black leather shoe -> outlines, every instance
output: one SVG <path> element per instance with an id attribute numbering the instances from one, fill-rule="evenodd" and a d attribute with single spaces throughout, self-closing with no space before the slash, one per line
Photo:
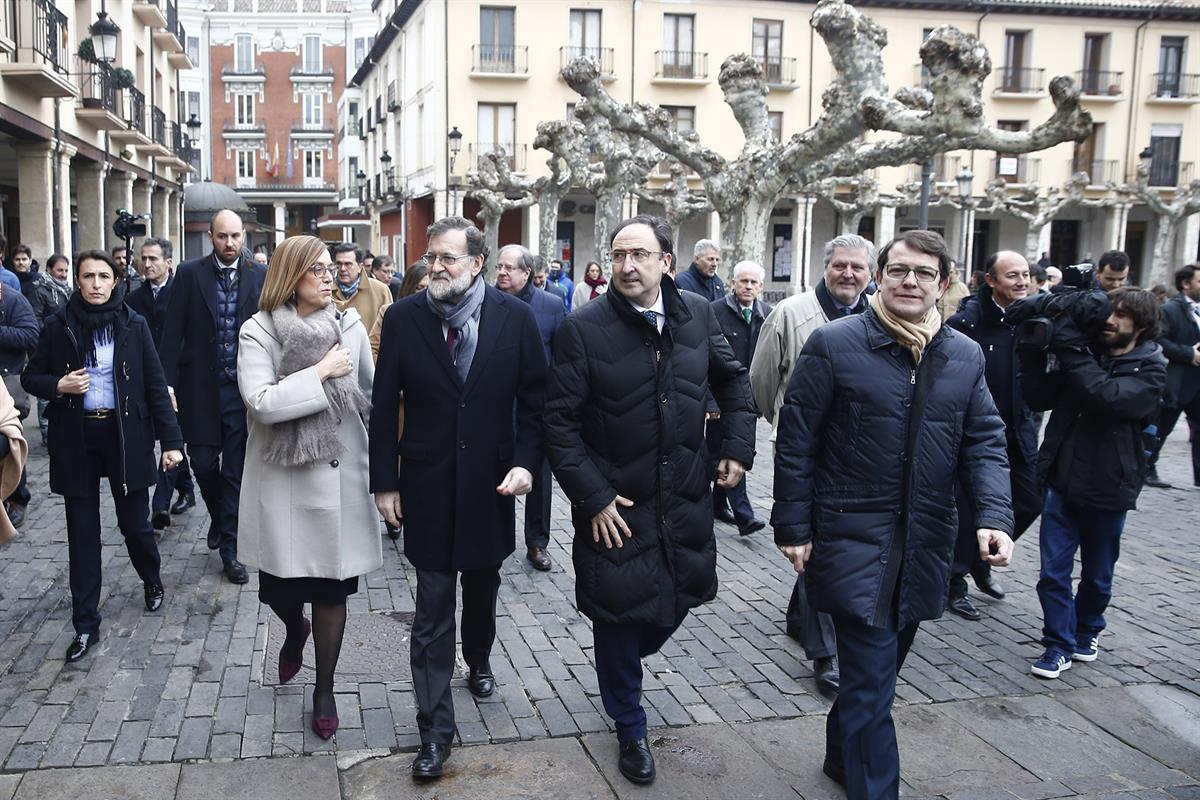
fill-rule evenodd
<path id="1" fill-rule="evenodd" d="M 193 492 L 181 492 L 175 504 L 170 507 L 170 514 L 181 514 L 185 512 L 196 505 Z"/>
<path id="2" fill-rule="evenodd" d="M 843 765 L 826 755 L 823 763 L 822 770 L 824 774 L 836 783 L 843 787 L 846 785 L 846 778 Z"/>
<path id="3" fill-rule="evenodd" d="M 1000 600 L 1004 599 L 1006 594 L 1002 587 L 993 578 L 990 566 L 980 569 L 972 570 L 972 577 L 975 584 L 978 589 L 985 594 L 995 599 Z"/>
<path id="4" fill-rule="evenodd" d="M 210 550 L 216 550 L 219 548 L 220 540 L 220 532 L 214 523 L 210 523 L 210 527 L 207 536 L 207 545 Z"/>
<path id="5" fill-rule="evenodd" d="M 402 529 L 401 527 L 394 527 L 385 521 L 385 527 L 387 534 L 392 541 L 395 541 L 399 539 Z"/>
<path id="6" fill-rule="evenodd" d="M 761 530 L 765 527 L 765 523 L 754 517 L 749 520 L 738 524 L 738 529 L 739 535 L 744 536 L 749 535 Z"/>
<path id="7" fill-rule="evenodd" d="M 727 508 L 724 509 L 714 509 L 714 519 L 729 524 L 734 525 L 738 524 L 732 512 Z"/>
<path id="8" fill-rule="evenodd" d="M 415 779 L 433 779 L 440 778 L 444 772 L 444 764 L 449 757 L 452 748 L 449 744 L 429 743 L 422 743 L 417 755 L 412 764 L 412 774 Z"/>
<path id="9" fill-rule="evenodd" d="M 827 692 L 836 693 L 840 686 L 840 673 L 836 655 L 814 659 L 813 670 L 819 689 Z"/>
<path id="10" fill-rule="evenodd" d="M 81 659 L 88 651 L 93 646 L 99 642 L 99 637 L 95 634 L 77 634 L 68 648 L 66 652 L 65 659 L 67 663 L 72 663 Z"/>
<path id="11" fill-rule="evenodd" d="M 165 511 L 156 511 L 152 516 L 151 521 L 153 529 L 157 531 L 160 531 L 171 525 L 171 519 L 170 514 Z"/>
<path id="12" fill-rule="evenodd" d="M 1148 471 L 1144 480 L 1145 485 L 1156 488 L 1160 488 L 1164 489 L 1169 488 L 1173 488 L 1171 484 L 1161 479 L 1158 474 L 1156 468 L 1151 468 Z"/>
<path id="13" fill-rule="evenodd" d="M 144 585 L 144 592 L 145 604 L 148 611 L 154 612 L 160 609 L 164 603 L 165 595 L 163 587 L 159 584 L 154 584 L 148 583 Z"/>
<path id="14" fill-rule="evenodd" d="M 7 504 L 6 509 L 10 522 L 14 528 L 20 527 L 24 522 L 26 518 L 26 506 L 13 502 Z"/>
<path id="15" fill-rule="evenodd" d="M 527 549 L 527 559 L 538 571 L 549 571 L 552 567 L 552 563 L 550 558 L 543 547 L 531 547 Z"/>
<path id="16" fill-rule="evenodd" d="M 947 609 L 951 612 L 968 620 L 975 621 L 981 619 L 982 615 L 965 593 L 959 594 L 952 594 L 949 598 Z"/>
<path id="17" fill-rule="evenodd" d="M 224 561 L 224 571 L 225 575 L 230 582 L 236 584 L 244 584 L 248 582 L 248 574 L 244 566 L 237 560 Z"/>
<path id="18" fill-rule="evenodd" d="M 635 741 L 619 743 L 619 756 L 618 767 L 622 775 L 635 784 L 644 785 L 652 783 L 657 775 L 654 760 L 647 739 L 643 738 Z"/>
<path id="19" fill-rule="evenodd" d="M 471 668 L 469 672 L 468 683 L 467 681 L 469 691 L 475 696 L 481 698 L 485 698 L 491 696 L 495 689 L 495 680 L 488 667 L 482 667 L 480 668 Z"/>

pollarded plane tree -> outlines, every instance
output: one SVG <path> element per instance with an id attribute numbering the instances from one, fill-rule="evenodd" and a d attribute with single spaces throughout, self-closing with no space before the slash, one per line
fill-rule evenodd
<path id="1" fill-rule="evenodd" d="M 868 175 L 863 175 L 851 181 L 851 192 L 848 199 L 839 193 L 840 181 L 836 178 L 827 178 L 805 188 L 804 193 L 816 196 L 831 204 L 840 215 L 842 234 L 857 234 L 863 217 L 881 207 L 897 208 L 916 205 L 919 201 L 919 184 L 906 183 L 898 187 L 898 194 L 881 194 L 878 180 Z"/>
<path id="2" fill-rule="evenodd" d="M 881 59 L 887 36 L 884 29 L 842 0 L 820 0 L 810 21 L 826 45 L 834 70 L 833 80 L 822 96 L 822 113 L 811 127 L 781 143 L 772 140 L 766 98 L 768 90 L 758 60 L 742 53 L 728 57 L 721 67 L 719 82 L 726 101 L 743 133 L 744 144 L 737 157 L 729 161 L 713 149 L 675 130 L 667 111 L 644 103 L 622 104 L 605 91 L 596 62 L 588 58 L 575 59 L 562 71 L 565 79 L 614 129 L 644 138 L 697 173 L 712 204 L 720 216 L 723 257 L 728 264 L 747 259 L 762 264 L 772 209 L 787 193 L 829 177 L 853 177 L 873 168 L 921 162 L 931 156 L 952 150 L 979 149 L 1012 154 L 1032 152 L 1091 135 L 1091 116 L 1079 107 L 1079 90 L 1069 77 L 1055 77 L 1049 85 L 1055 111 L 1048 119 L 1029 131 L 1006 131 L 991 127 L 983 118 L 982 86 L 992 67 L 986 48 L 975 37 L 945 25 L 934 30 L 919 49 L 929 88 L 904 87 L 890 96 Z M 885 139 L 867 140 L 871 131 L 899 134 Z"/>
<path id="3" fill-rule="evenodd" d="M 1120 196 L 1146 204 L 1156 219 L 1156 233 L 1151 264 L 1143 284 L 1149 286 L 1157 284 L 1171 285 L 1176 237 L 1181 224 L 1190 215 L 1200 213 L 1200 179 L 1192 180 L 1188 185 L 1175 188 L 1168 198 L 1164 199 L 1160 190 L 1149 185 L 1150 165 L 1143 163 L 1138 166 L 1135 180 L 1113 187 Z"/>
<path id="4" fill-rule="evenodd" d="M 691 189 L 688 183 L 688 168 L 676 161 L 672 161 L 668 167 L 670 178 L 662 187 L 651 189 L 644 186 L 637 187 L 634 191 L 640 199 L 663 205 L 664 216 L 675 234 L 672 249 L 678 259 L 680 229 L 683 223 L 695 216 L 712 212 L 712 206 L 705 194 Z"/>
<path id="5" fill-rule="evenodd" d="M 488 255 L 488 264 L 494 266 L 498 253 L 499 224 L 505 211 L 522 209 L 537 203 L 550 179 L 546 176 L 535 180 L 515 174 L 508 156 L 501 147 L 491 152 L 480 155 L 474 173 L 469 177 L 470 184 L 465 195 L 480 202 L 479 218 L 484 222 L 484 234 Z"/>
<path id="6" fill-rule="evenodd" d="M 1039 260 L 1042 229 L 1070 207 L 1104 207 L 1114 205 L 1117 199 L 1111 197 L 1089 198 L 1085 194 L 1090 181 L 1087 172 L 1076 172 L 1060 187 L 1051 187 L 1044 192 L 1035 184 L 1014 195 L 1004 194 L 994 210 L 1002 211 L 1022 219 L 1027 225 L 1024 250 L 1024 254 L 1031 265 Z"/>

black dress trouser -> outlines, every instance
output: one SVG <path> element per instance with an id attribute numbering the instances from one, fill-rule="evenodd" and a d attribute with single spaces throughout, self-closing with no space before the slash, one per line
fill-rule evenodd
<path id="1" fill-rule="evenodd" d="M 527 548 L 546 548 L 550 540 L 551 506 L 553 492 L 552 475 L 549 461 L 543 456 L 542 463 L 538 474 L 534 475 L 533 489 L 525 496 L 524 538 Z"/>
<path id="2" fill-rule="evenodd" d="M 1014 522 L 1013 541 L 1017 540 L 1040 516 L 1043 504 L 1043 491 L 1038 479 L 1036 463 L 1019 463 L 1012 458 L 1010 449 L 1010 486 L 1013 506 Z M 974 508 L 960 485 L 956 490 L 959 519 L 959 529 L 955 547 L 952 576 L 961 577 L 987 566 L 979 557 L 977 527 L 974 522 Z"/>
<path id="3" fill-rule="evenodd" d="M 64 497 L 68 542 L 73 625 L 77 634 L 98 635 L 101 619 L 98 609 L 101 587 L 101 565 L 100 478 L 108 477 L 118 522 L 131 562 L 143 583 L 160 584 L 160 556 L 149 518 L 149 493 L 146 487 L 125 492 L 121 484 L 121 445 L 116 417 L 104 419 L 84 419 L 85 458 L 78 468 L 88 470 L 89 495 Z"/>
<path id="4" fill-rule="evenodd" d="M 411 632 L 410 662 L 417 708 L 417 723 L 422 742 L 451 744 L 455 732 L 455 717 L 450 685 L 455 666 L 455 649 L 456 572 L 418 569 L 414 620 Z M 489 668 L 490 653 L 496 636 L 496 607 L 500 578 L 500 565 L 484 569 L 463 571 L 460 578 L 463 592 L 461 629 L 463 657 L 470 668 Z"/>

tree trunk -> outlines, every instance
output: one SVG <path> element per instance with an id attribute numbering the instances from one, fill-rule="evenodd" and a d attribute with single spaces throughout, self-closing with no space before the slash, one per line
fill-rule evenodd
<path id="1" fill-rule="evenodd" d="M 723 262 L 728 265 L 729 270 L 740 261 L 748 260 L 761 266 L 770 274 L 770 269 L 766 259 L 766 244 L 770 228 L 771 215 L 775 204 L 775 198 L 766 199 L 751 195 L 738 202 L 728 204 L 728 208 L 717 208 L 720 220 L 722 257 Z"/>
<path id="2" fill-rule="evenodd" d="M 1179 220 L 1167 215 L 1158 215 L 1157 220 L 1157 230 L 1151 263 L 1148 270 L 1144 272 L 1141 283 L 1147 288 L 1157 284 L 1170 285 L 1174 246 Z"/>
<path id="3" fill-rule="evenodd" d="M 1028 222 L 1025 239 L 1024 254 L 1030 265 L 1036 264 L 1040 259 L 1040 253 L 1039 248 L 1041 237 L 1041 231 L 1047 223 L 1037 224 L 1033 222 Z"/>
<path id="4" fill-rule="evenodd" d="M 862 220 L 865 215 L 865 209 L 846 214 L 840 214 L 842 223 L 841 232 L 843 235 L 852 234 L 857 234 Z"/>
<path id="5" fill-rule="evenodd" d="M 561 196 L 556 193 L 545 192 L 539 197 L 539 253 L 549 261 L 556 257 L 555 246 L 557 238 L 557 225 Z"/>
<path id="6" fill-rule="evenodd" d="M 482 205 L 477 217 L 484 221 L 484 229 L 485 245 L 487 253 L 486 266 L 495 266 L 498 254 L 498 246 L 499 226 L 502 212 L 497 212 L 491 209 L 486 205 Z"/>
<path id="7" fill-rule="evenodd" d="M 604 254 L 609 249 L 609 237 L 613 228 L 621 219 L 622 204 L 624 193 L 617 191 L 608 191 L 596 196 L 596 209 L 594 219 L 594 246 L 591 258 L 601 265 L 607 274 L 611 273 Z M 577 263 L 582 259 L 576 258 Z"/>

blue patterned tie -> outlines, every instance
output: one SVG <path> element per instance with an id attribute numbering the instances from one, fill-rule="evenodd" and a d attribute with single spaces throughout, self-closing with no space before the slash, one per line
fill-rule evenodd
<path id="1" fill-rule="evenodd" d="M 655 330 L 658 330 L 657 318 L 658 316 L 655 311 L 646 310 L 646 311 L 641 312 L 644 317 Z"/>

